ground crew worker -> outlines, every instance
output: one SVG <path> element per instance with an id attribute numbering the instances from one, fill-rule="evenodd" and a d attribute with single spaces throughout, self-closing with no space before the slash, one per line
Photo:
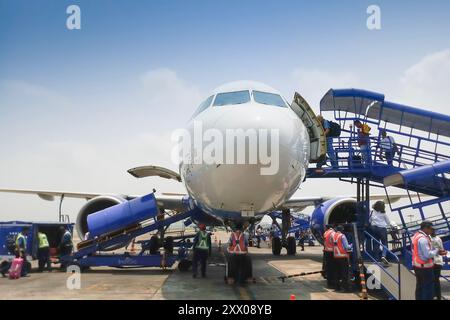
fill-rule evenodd
<path id="1" fill-rule="evenodd" d="M 323 236 L 324 241 L 323 258 L 323 269 L 324 275 L 327 280 L 327 287 L 331 289 L 335 287 L 335 268 L 333 256 L 334 248 L 334 235 L 335 231 L 332 225 L 327 225 L 326 227 L 327 229 Z"/>
<path id="2" fill-rule="evenodd" d="M 43 272 L 43 271 L 46 266 L 47 270 L 47 271 L 51 271 L 51 267 L 50 256 L 49 249 L 50 251 L 48 239 L 46 234 L 42 232 L 38 232 L 38 266 L 39 266 L 38 270 L 39 272 Z"/>
<path id="3" fill-rule="evenodd" d="M 201 275 L 204 279 L 206 276 L 206 267 L 208 256 L 210 256 L 212 247 L 210 234 L 206 232 L 206 226 L 203 224 L 199 224 L 199 231 L 196 235 L 193 241 L 193 246 L 194 250 L 193 257 L 193 267 L 192 265 L 193 273 L 193 278 L 197 278 L 197 271 L 199 262 L 201 266 Z"/>
<path id="4" fill-rule="evenodd" d="M 23 265 L 21 275 L 22 277 L 26 277 L 28 273 L 27 252 L 26 253 L 27 248 L 27 238 L 29 229 L 26 227 L 24 227 L 21 232 L 18 233 L 16 239 L 15 243 L 16 247 L 16 256 L 22 257 L 23 261 Z"/>
<path id="5" fill-rule="evenodd" d="M 73 249 L 72 235 L 71 235 L 70 231 L 65 228 L 66 227 L 60 226 L 60 231 L 62 235 L 61 240 L 59 246 L 60 253 L 60 257 L 71 254 Z M 61 263 L 61 269 L 65 269 L 65 263 Z"/>
<path id="6" fill-rule="evenodd" d="M 433 232 L 433 224 L 429 221 L 423 221 L 420 226 L 420 230 L 412 237 L 412 263 L 416 278 L 416 290 L 415 292 L 416 300 L 433 300 L 434 280 L 434 265 L 433 258 L 438 255 L 444 256 L 448 253 L 442 249 L 432 249 L 432 245 L 430 236 Z"/>
<path id="7" fill-rule="evenodd" d="M 349 292 L 349 254 L 352 250 L 352 248 L 343 232 L 345 228 L 340 224 L 336 229 L 336 231 L 333 236 L 333 262 L 336 270 L 335 277 L 335 287 L 336 291 L 344 290 L 344 292 Z"/>
<path id="8" fill-rule="evenodd" d="M 228 251 L 230 260 L 230 268 L 232 272 L 235 276 L 235 281 L 239 284 L 244 284 L 247 276 L 245 273 L 246 269 L 247 258 L 248 248 L 248 238 L 244 235 L 242 224 L 236 224 L 236 229 L 231 235 L 229 241 Z"/>

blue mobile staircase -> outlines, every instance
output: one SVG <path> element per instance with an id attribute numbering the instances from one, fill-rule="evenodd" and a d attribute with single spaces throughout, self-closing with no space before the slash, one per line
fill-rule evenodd
<path id="1" fill-rule="evenodd" d="M 358 252 L 363 254 L 368 271 L 376 265 L 381 271 L 380 282 L 387 293 L 394 299 L 414 299 L 413 293 L 415 285 L 414 275 L 410 272 L 411 266 L 411 237 L 419 228 L 420 223 L 424 220 L 432 220 L 438 233 L 442 238 L 445 248 L 450 249 L 449 201 L 450 197 L 450 116 L 385 101 L 384 95 L 378 93 L 356 89 L 332 89 L 321 99 L 320 110 L 323 115 L 333 113 L 333 121 L 338 122 L 342 128 L 341 136 L 328 141 L 333 148 L 337 160 L 332 163 L 329 158 L 326 165 L 319 169 L 309 167 L 306 178 L 337 178 L 357 185 L 357 224 L 360 236 L 363 240 Z M 364 244 L 383 246 L 364 229 L 368 224 L 370 209 L 370 187 L 381 187 L 386 194 L 391 210 L 399 215 L 401 226 L 391 233 L 390 248 L 385 247 L 391 262 L 398 266 L 385 267 L 378 262 Z M 395 139 L 394 152 L 389 158 L 382 146 L 386 145 L 386 139 L 382 144 L 382 132 Z M 371 126 L 370 137 L 361 136 L 353 123 L 357 120 Z M 398 200 L 399 191 L 404 192 L 408 203 L 394 207 L 393 203 Z M 405 217 L 421 217 L 417 221 L 406 222 Z M 368 148 L 360 147 L 361 142 L 366 142 Z M 444 269 L 449 270 L 448 258 Z"/>

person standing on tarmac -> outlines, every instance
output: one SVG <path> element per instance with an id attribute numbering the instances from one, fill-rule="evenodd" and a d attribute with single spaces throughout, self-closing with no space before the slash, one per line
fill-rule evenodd
<path id="1" fill-rule="evenodd" d="M 60 253 L 60 257 L 71 254 L 73 249 L 72 235 L 71 235 L 70 231 L 65 228 L 66 227 L 60 226 L 60 231 L 62 235 L 61 240 L 59 246 Z M 66 266 L 64 263 L 61 263 L 61 269 L 64 270 Z"/>
<path id="2" fill-rule="evenodd" d="M 444 264 L 444 260 L 442 256 L 438 255 L 433 258 L 434 266 L 434 296 L 438 300 L 442 300 L 441 287 L 440 279 L 441 275 L 441 272 Z M 433 249 L 444 250 L 442 239 L 438 236 L 436 234 L 434 229 L 433 232 L 430 237 L 431 237 L 431 241 L 432 247 Z"/>
<path id="3" fill-rule="evenodd" d="M 206 232 L 206 226 L 203 224 L 199 224 L 199 231 L 196 235 L 193 241 L 193 246 L 194 250 L 193 257 L 193 264 L 192 268 L 193 272 L 193 278 L 197 277 L 198 264 L 200 263 L 201 269 L 201 275 L 204 279 L 206 276 L 206 268 L 208 256 L 210 256 L 212 247 L 210 234 Z"/>
<path id="4" fill-rule="evenodd" d="M 239 222 L 236 226 L 236 230 L 231 234 L 229 241 L 228 248 L 228 252 L 230 255 L 230 268 L 232 273 L 234 273 L 234 278 L 237 283 L 241 285 L 245 283 L 246 277 L 246 273 L 245 275 L 246 268 L 248 248 L 248 239 L 243 231 L 243 226 Z"/>
<path id="5" fill-rule="evenodd" d="M 49 272 L 51 271 L 51 266 L 49 250 L 49 243 L 47 237 L 48 236 L 44 233 L 39 231 L 38 234 L 38 266 L 39 266 L 38 270 L 39 272 L 43 272 L 44 268 L 46 267 Z"/>
<path id="6" fill-rule="evenodd" d="M 23 277 L 27 277 L 28 275 L 27 251 L 27 238 L 29 230 L 27 227 L 23 227 L 21 232 L 18 233 L 15 241 L 16 251 L 16 256 L 17 256 L 23 259 L 23 265 L 21 273 L 22 278 Z"/>
<path id="7" fill-rule="evenodd" d="M 352 250 L 352 246 L 349 244 L 347 239 L 343 232 L 344 232 L 344 227 L 340 224 L 336 229 L 336 231 L 333 236 L 333 248 L 334 250 L 333 261 L 336 272 L 335 285 L 335 290 L 340 291 L 349 292 L 349 254 Z"/>
<path id="8" fill-rule="evenodd" d="M 444 256 L 448 253 L 442 249 L 432 249 L 432 245 L 430 237 L 434 230 L 432 222 L 428 221 L 423 221 L 420 226 L 420 230 L 412 237 L 412 263 L 416 278 L 416 289 L 415 294 L 416 300 L 433 300 L 434 280 L 434 265 L 433 258 L 439 255 Z"/>
<path id="9" fill-rule="evenodd" d="M 326 227 L 327 229 L 323 236 L 324 241 L 323 258 L 323 273 L 327 280 L 327 287 L 330 289 L 334 288 L 335 284 L 335 268 L 333 255 L 334 247 L 334 241 L 333 239 L 335 231 L 332 225 L 327 225 Z"/>

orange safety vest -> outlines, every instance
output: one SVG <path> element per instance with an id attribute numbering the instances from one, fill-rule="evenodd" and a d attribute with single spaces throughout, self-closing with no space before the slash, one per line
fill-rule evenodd
<path id="1" fill-rule="evenodd" d="M 336 232 L 333 234 L 334 248 L 334 258 L 340 259 L 349 258 L 349 255 L 346 249 L 344 248 L 342 239 L 343 239 L 344 236 L 345 235 L 340 232 Z"/>
<path id="2" fill-rule="evenodd" d="M 324 240 L 324 252 L 333 252 L 334 250 L 334 240 L 333 240 L 335 232 L 333 229 L 329 229 L 327 230 L 326 230 L 323 236 Z"/>
<path id="3" fill-rule="evenodd" d="M 232 242 L 230 247 L 228 248 L 228 252 L 234 254 L 246 254 L 247 252 L 247 248 L 245 244 L 245 238 L 244 233 L 239 232 L 233 232 L 231 238 Z"/>
<path id="4" fill-rule="evenodd" d="M 419 231 L 413 236 L 412 243 L 412 263 L 413 267 L 424 269 L 432 268 L 434 265 L 433 259 L 423 260 L 420 258 L 419 251 L 419 247 L 418 243 L 421 238 L 426 238 L 427 240 L 429 249 L 431 250 L 431 241 L 429 237 L 421 231 Z"/>

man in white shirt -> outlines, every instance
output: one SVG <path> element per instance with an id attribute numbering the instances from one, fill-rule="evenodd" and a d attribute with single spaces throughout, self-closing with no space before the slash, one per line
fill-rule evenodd
<path id="1" fill-rule="evenodd" d="M 444 260 L 443 256 L 439 255 L 437 255 L 433 257 L 434 267 L 433 266 L 434 275 L 434 295 L 437 299 L 438 300 L 442 300 L 441 287 L 440 280 L 442 268 L 444 264 Z M 434 232 L 430 235 L 432 248 L 434 250 L 444 251 L 444 248 L 442 240 L 439 236 L 436 235 L 435 230 L 432 231 Z"/>
<path id="2" fill-rule="evenodd" d="M 391 224 L 390 220 L 386 213 L 385 208 L 385 203 L 382 201 L 377 201 L 373 206 L 373 210 L 370 215 L 369 219 L 370 227 L 370 233 L 374 238 L 382 243 L 383 249 L 380 256 L 380 249 L 378 244 L 374 244 L 373 249 L 373 254 L 375 259 L 382 262 L 386 266 L 390 265 L 386 257 L 387 250 L 386 249 L 388 245 L 387 238 L 387 229 Z"/>
<path id="3" fill-rule="evenodd" d="M 394 138 L 390 136 L 388 136 L 386 131 L 382 131 L 382 139 L 380 142 L 380 146 L 382 154 L 386 160 L 388 164 L 392 166 L 393 164 L 393 159 L 395 155 L 395 152 L 396 146 Z"/>

